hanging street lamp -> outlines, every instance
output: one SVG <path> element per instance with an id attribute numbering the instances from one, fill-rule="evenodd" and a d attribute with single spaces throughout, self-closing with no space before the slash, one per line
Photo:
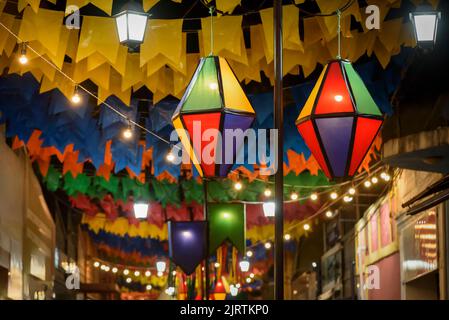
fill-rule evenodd
<path id="1" fill-rule="evenodd" d="M 135 202 L 133 206 L 134 210 L 134 214 L 136 219 L 146 219 L 148 215 L 149 205 L 148 203 L 144 202 Z"/>
<path id="2" fill-rule="evenodd" d="M 264 216 L 267 217 L 274 217 L 275 215 L 275 203 L 273 202 L 264 202 L 263 204 L 263 208 Z"/>
<path id="3" fill-rule="evenodd" d="M 435 45 L 436 41 L 437 34 L 439 21 L 441 20 L 441 12 L 436 11 L 430 6 L 419 6 L 416 12 L 410 13 L 410 19 L 412 22 L 414 28 L 415 36 L 418 46 L 425 48 L 431 48 Z"/>
<path id="4" fill-rule="evenodd" d="M 134 1 L 128 1 L 122 8 L 121 12 L 114 16 L 117 28 L 118 35 L 120 43 L 126 45 L 132 51 L 136 50 L 143 41 L 147 24 L 148 16 L 143 10 L 142 6 Z"/>

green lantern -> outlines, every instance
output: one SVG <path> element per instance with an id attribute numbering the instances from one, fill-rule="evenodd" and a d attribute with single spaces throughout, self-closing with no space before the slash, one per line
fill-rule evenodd
<path id="1" fill-rule="evenodd" d="M 204 177 L 225 177 L 233 166 L 237 154 L 241 147 L 241 139 L 233 139 L 232 144 L 232 150 L 226 150 L 226 152 L 233 152 L 232 162 L 226 161 L 225 156 L 226 139 L 225 130 L 233 130 L 240 129 L 244 131 L 250 128 L 255 118 L 255 112 L 227 61 L 221 57 L 211 55 L 201 59 L 192 79 L 172 118 L 174 126 L 177 131 L 183 145 L 200 175 Z M 203 161 L 203 152 L 206 147 L 213 150 L 212 161 Z M 204 132 L 211 129 L 215 133 L 208 143 L 201 142 Z"/>

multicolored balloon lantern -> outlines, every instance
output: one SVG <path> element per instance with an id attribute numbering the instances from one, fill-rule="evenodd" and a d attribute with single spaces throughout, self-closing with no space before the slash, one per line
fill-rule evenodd
<path id="1" fill-rule="evenodd" d="M 235 158 L 241 147 L 240 138 L 228 143 L 232 147 L 233 155 L 233 161 L 226 161 L 225 156 L 226 139 L 225 130 L 234 129 L 246 130 L 250 128 L 255 118 L 255 112 L 227 61 L 221 57 L 211 55 L 201 59 L 192 79 L 172 118 L 174 126 L 177 131 L 183 145 L 200 175 L 204 177 L 225 177 L 233 166 Z M 206 147 L 210 152 L 212 160 L 204 160 L 203 154 Z M 207 130 L 213 133 L 202 141 L 203 135 Z M 222 138 L 218 137 L 220 133 Z"/>
<path id="2" fill-rule="evenodd" d="M 297 128 L 325 174 L 331 179 L 349 177 L 353 176 L 357 171 L 376 137 L 382 125 L 384 117 L 358 74 L 348 60 L 335 60 L 326 65 L 319 78 L 319 79 L 296 121 Z"/>
<path id="3" fill-rule="evenodd" d="M 169 255 L 173 262 L 179 267 L 188 275 L 192 274 L 196 268 L 206 256 L 207 226 L 207 221 L 194 221 L 182 222 L 168 221 L 169 247 Z"/>

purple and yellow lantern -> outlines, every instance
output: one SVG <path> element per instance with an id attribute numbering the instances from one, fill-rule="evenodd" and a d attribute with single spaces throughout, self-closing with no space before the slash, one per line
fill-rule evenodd
<path id="1" fill-rule="evenodd" d="M 239 129 L 245 131 L 250 128 L 255 118 L 255 112 L 227 61 L 221 57 L 211 55 L 201 59 L 192 79 L 173 116 L 172 120 L 175 128 L 185 149 L 188 153 L 199 174 L 203 177 L 226 177 L 235 162 L 235 158 L 241 147 L 241 139 L 235 139 L 227 145 L 232 143 L 233 163 L 227 163 L 225 155 L 226 137 L 225 130 L 234 130 Z M 212 160 L 203 161 L 203 152 L 207 146 L 210 151 Z M 202 141 L 203 134 L 207 131 L 212 133 L 207 142 Z"/>
<path id="2" fill-rule="evenodd" d="M 346 60 L 337 59 L 326 65 L 296 121 L 297 128 L 320 166 L 328 178 L 335 179 L 349 177 L 355 175 L 376 137 L 382 125 L 384 118 L 380 109 L 376 104 L 362 80 L 350 62 Z"/>

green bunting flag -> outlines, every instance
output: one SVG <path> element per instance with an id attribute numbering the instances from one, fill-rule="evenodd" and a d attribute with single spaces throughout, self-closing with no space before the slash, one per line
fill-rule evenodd
<path id="1" fill-rule="evenodd" d="M 209 253 L 213 254 L 222 243 L 227 240 L 241 253 L 245 253 L 245 235 L 246 217 L 244 204 L 236 203 L 230 204 L 208 204 L 209 235 Z"/>

